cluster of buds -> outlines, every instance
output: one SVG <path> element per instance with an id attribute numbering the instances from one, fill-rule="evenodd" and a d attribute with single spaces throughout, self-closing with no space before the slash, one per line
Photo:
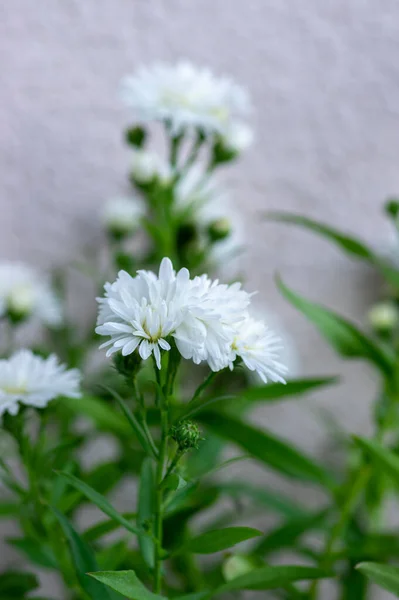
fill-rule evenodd
<path id="1" fill-rule="evenodd" d="M 191 449 L 198 449 L 199 444 L 204 438 L 201 437 L 201 432 L 199 428 L 196 424 L 189 420 L 185 420 L 173 425 L 170 431 L 170 437 L 175 441 L 178 446 L 179 451 L 182 453 L 187 451 Z"/>

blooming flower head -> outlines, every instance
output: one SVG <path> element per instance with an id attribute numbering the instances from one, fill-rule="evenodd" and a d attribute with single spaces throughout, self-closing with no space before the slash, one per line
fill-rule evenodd
<path id="1" fill-rule="evenodd" d="M 140 220 L 144 213 L 144 208 L 141 201 L 137 198 L 119 197 L 108 200 L 103 208 L 102 216 L 102 220 L 104 224 L 109 231 L 121 234 L 127 234 L 133 231 L 138 227 Z"/>
<path id="2" fill-rule="evenodd" d="M 169 124 L 174 135 L 182 133 L 186 129 L 198 129 L 207 133 L 222 133 L 236 117 L 247 113 L 249 109 L 249 100 L 245 90 L 226 77 L 216 78 L 208 68 L 198 68 L 186 61 L 182 61 L 173 66 L 161 63 L 155 64 L 151 67 L 141 67 L 135 75 L 125 78 L 122 85 L 122 94 L 126 104 L 134 110 L 138 118 L 143 121 L 159 121 Z"/>
<path id="3" fill-rule="evenodd" d="M 189 272 L 184 268 L 175 274 L 171 261 L 166 258 L 162 261 L 158 275 L 148 271 L 139 271 L 134 278 L 122 270 L 114 284 L 105 284 L 105 296 L 98 299 L 100 306 L 96 333 L 111 338 L 99 347 L 108 347 L 107 356 L 119 351 L 126 357 L 137 349 L 142 359 L 154 356 L 157 366 L 161 369 L 161 351 L 170 351 L 172 338 L 183 358 L 192 360 L 197 364 L 206 361 L 212 370 L 217 371 L 233 365 L 239 357 L 249 369 L 257 371 L 265 382 L 267 377 L 280 382 L 285 368 L 277 361 L 278 346 L 276 337 L 268 331 L 264 325 L 251 319 L 248 312 L 251 295 L 244 291 L 239 283 L 228 285 L 211 280 L 205 275 L 190 279 Z"/>
<path id="4" fill-rule="evenodd" d="M 18 414 L 19 404 L 40 408 L 45 407 L 50 401 L 58 396 L 79 397 L 80 372 L 76 369 L 67 370 L 64 364 L 60 364 L 56 356 L 52 355 L 45 359 L 35 355 L 29 350 L 24 349 L 17 352 L 8 359 L 0 359 L 0 415 L 8 412 L 13 415 Z"/>
<path id="5" fill-rule="evenodd" d="M 2 262 L 0 265 L 0 316 L 8 315 L 17 318 L 37 317 L 38 320 L 50 326 L 58 326 L 62 321 L 62 311 L 60 302 L 51 287 L 47 278 L 37 272 L 29 266 L 18 262 Z"/>

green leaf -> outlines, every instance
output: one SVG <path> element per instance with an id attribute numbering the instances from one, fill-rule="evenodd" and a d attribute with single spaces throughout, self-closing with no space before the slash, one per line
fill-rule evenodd
<path id="1" fill-rule="evenodd" d="M 384 470 L 385 473 L 391 477 L 396 485 L 399 486 L 399 456 L 382 446 L 378 442 L 354 436 L 354 440 L 357 445 L 361 447 L 364 452 L 370 457 L 377 466 Z"/>
<path id="2" fill-rule="evenodd" d="M 318 579 L 332 577 L 331 573 L 320 569 L 302 566 L 268 566 L 255 569 L 226 583 L 209 593 L 208 598 L 231 591 L 240 590 L 265 590 L 274 589 L 287 586 L 287 584 L 297 581 Z"/>
<path id="3" fill-rule="evenodd" d="M 302 216 L 290 213 L 278 212 L 271 212 L 266 214 L 267 218 L 272 220 L 301 226 L 321 235 L 332 241 L 350 256 L 373 262 L 376 258 L 374 252 L 370 249 L 362 242 L 351 236 L 343 234 L 337 230 L 327 225 Z"/>
<path id="4" fill-rule="evenodd" d="M 85 395 L 79 398 L 65 398 L 63 401 L 71 411 L 80 416 L 86 416 L 92 420 L 100 430 L 107 431 L 111 431 L 124 438 L 131 437 L 131 428 L 124 418 L 119 414 L 105 402 L 94 396 Z"/>
<path id="5" fill-rule="evenodd" d="M 136 534 L 145 534 L 145 532 L 134 525 L 120 514 L 116 510 L 108 501 L 105 497 L 100 494 L 81 480 L 71 474 L 63 472 L 59 472 L 60 476 L 65 478 L 70 484 L 83 494 L 100 509 L 103 513 L 108 515 L 109 517 L 117 522 L 130 532 Z"/>
<path id="6" fill-rule="evenodd" d="M 379 368 L 384 374 L 390 376 L 393 369 L 393 362 L 390 356 L 386 354 L 382 347 L 364 334 L 353 324 L 337 314 L 320 305 L 312 302 L 297 294 L 291 290 L 277 277 L 277 285 L 282 294 L 288 301 L 300 311 L 318 328 L 319 332 L 323 335 L 336 351 L 341 356 L 352 358 L 362 358 L 369 361 Z"/>
<path id="7" fill-rule="evenodd" d="M 321 529 L 326 527 L 326 518 L 329 511 L 325 510 L 304 515 L 290 519 L 267 534 L 252 551 L 263 556 L 279 550 L 286 547 L 292 547 L 301 536 L 313 530 Z"/>
<path id="8" fill-rule="evenodd" d="M 179 553 L 184 552 L 189 552 L 197 554 L 209 554 L 221 551 L 231 547 L 241 542 L 263 535 L 259 530 L 247 527 L 230 527 L 228 528 L 215 530 L 206 532 L 188 540 L 175 552 Z"/>
<path id="9" fill-rule="evenodd" d="M 121 524 L 116 521 L 108 519 L 101 521 L 90 527 L 82 534 L 82 536 L 86 542 L 95 541 L 121 527 Z M 122 513 L 122 518 L 129 520 L 137 518 L 137 513 Z"/>
<path id="10" fill-rule="evenodd" d="M 339 378 L 335 377 L 326 377 L 322 378 L 312 378 L 288 380 L 284 386 L 279 383 L 272 383 L 265 385 L 252 387 L 245 390 L 240 394 L 241 397 L 252 402 L 265 401 L 271 402 L 279 400 L 290 399 L 291 395 L 295 397 L 299 395 L 305 394 L 315 389 L 329 385 L 335 384 L 339 382 Z"/>
<path id="11" fill-rule="evenodd" d="M 20 504 L 16 501 L 12 502 L 4 502 L 0 503 L 0 519 L 3 518 L 8 518 L 12 516 L 13 515 L 20 514 L 21 508 Z"/>
<path id="12" fill-rule="evenodd" d="M 377 584 L 383 588 L 399 597 L 399 568 L 392 566 L 369 562 L 359 563 L 356 568 L 374 583 Z"/>
<path id="13" fill-rule="evenodd" d="M 105 388 L 111 396 L 115 399 L 122 411 L 130 425 L 143 449 L 147 454 L 156 457 L 152 448 L 142 428 L 136 418 L 120 395 L 116 392 L 110 388 L 106 386 L 101 386 Z"/>
<path id="14" fill-rule="evenodd" d="M 88 571 L 96 571 L 98 567 L 94 554 L 91 549 L 78 534 L 74 529 L 66 517 L 56 509 L 52 509 L 63 531 L 69 546 L 72 559 L 78 580 L 84 592 L 93 600 L 111 600 L 111 597 L 106 588 L 101 584 L 87 576 Z"/>
<path id="15" fill-rule="evenodd" d="M 129 599 L 130 600 L 168 600 L 164 597 L 154 593 L 148 590 L 138 578 L 134 571 L 130 570 L 128 571 L 106 571 L 93 573 L 89 573 L 89 575 L 98 581 L 102 582 Z"/>
<path id="16" fill-rule="evenodd" d="M 31 591 L 36 589 L 40 586 L 35 575 L 30 573 L 19 571 L 10 570 L 0 574 L 0 597 L 6 600 L 13 598 L 19 600 Z"/>
<path id="17" fill-rule="evenodd" d="M 50 547 L 39 543 L 37 540 L 28 538 L 8 538 L 7 543 L 18 549 L 33 563 L 46 568 L 57 569 L 58 565 L 55 557 Z"/>
<path id="18" fill-rule="evenodd" d="M 217 396 L 205 399 L 201 397 L 194 400 L 190 402 L 180 410 L 174 421 L 175 422 L 193 417 L 203 411 L 211 405 L 221 402 L 226 403 L 231 400 L 235 400 L 239 397 L 236 395 L 224 395 L 220 396 Z"/>
<path id="19" fill-rule="evenodd" d="M 247 496 L 253 503 L 278 513 L 288 518 L 305 516 L 309 513 L 306 508 L 287 496 L 269 489 L 264 486 L 260 487 L 247 482 L 234 480 L 235 481 L 229 481 L 217 483 L 217 488 L 221 493 L 226 494 L 234 498 L 241 499 Z"/>
<path id="20" fill-rule="evenodd" d="M 148 457 L 143 461 L 138 492 L 138 523 L 143 530 L 151 529 L 154 510 L 155 483 L 154 464 L 152 459 Z M 140 550 L 144 561 L 151 570 L 154 566 L 154 541 L 147 535 L 139 535 L 138 538 Z"/>
<path id="21" fill-rule="evenodd" d="M 229 415 L 212 412 L 203 413 L 198 419 L 224 438 L 239 446 L 263 463 L 279 472 L 296 479 L 313 482 L 331 488 L 335 484 L 332 476 L 320 465 L 313 459 L 302 453 L 294 447 L 289 445 L 268 432 L 256 428 Z"/>

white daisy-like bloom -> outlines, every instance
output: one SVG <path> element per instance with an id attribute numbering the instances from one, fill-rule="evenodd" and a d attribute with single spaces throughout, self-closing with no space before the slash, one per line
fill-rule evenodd
<path id="1" fill-rule="evenodd" d="M 187 130 L 200 130 L 208 134 L 215 132 L 222 134 L 230 125 L 232 121 L 247 114 L 250 108 L 250 103 L 247 91 L 227 77 L 217 77 L 207 68 L 199 68 L 186 61 L 181 61 L 174 65 L 159 63 L 149 67 L 141 67 L 135 75 L 127 77 L 122 81 L 122 97 L 126 104 L 133 109 L 137 118 L 143 122 L 156 121 L 167 123 L 170 127 L 173 135 L 177 135 Z"/>
<path id="2" fill-rule="evenodd" d="M 251 127 L 249 127 L 245 122 L 236 121 L 231 124 L 222 135 L 223 144 L 229 149 L 238 154 L 240 154 L 248 149 L 252 144 L 254 140 L 254 133 Z"/>
<path id="3" fill-rule="evenodd" d="M 18 315 L 20 317 L 35 317 L 40 321 L 49 326 L 59 326 L 62 322 L 62 307 L 47 278 L 28 265 L 18 262 L 11 262 L 7 261 L 0 263 L 0 317 L 10 314 Z"/>
<path id="4" fill-rule="evenodd" d="M 128 234 L 136 229 L 140 225 L 140 220 L 145 213 L 145 210 L 142 202 L 139 198 L 125 197 L 116 197 L 107 201 L 104 206 L 101 216 L 104 226 L 111 231 Z"/>
<path id="5" fill-rule="evenodd" d="M 165 257 L 161 263 L 159 275 L 146 271 L 139 271 L 134 278 L 122 270 L 114 284 L 105 284 L 105 297 L 97 299 L 100 304 L 97 333 L 111 338 L 99 347 L 108 347 L 107 356 L 119 351 L 126 357 L 137 349 L 143 361 L 153 355 L 158 368 L 161 368 L 161 351 L 169 351 L 172 337 L 182 357 L 197 364 L 206 361 L 212 370 L 217 371 L 233 365 L 238 356 L 250 370 L 256 370 L 264 381 L 269 378 L 275 381 L 283 381 L 284 368 L 277 360 L 277 339 L 265 327 L 249 317 L 248 309 L 251 297 L 238 283 L 229 286 L 209 279 L 207 274 L 190 279 L 189 272 L 184 268 L 175 274 L 171 261 Z"/>
<path id="6" fill-rule="evenodd" d="M 131 177 L 139 184 L 146 184 L 150 183 L 156 179 L 165 185 L 169 183 L 172 177 L 172 172 L 171 168 L 159 155 L 154 152 L 142 149 L 135 149 L 133 152 L 131 166 Z"/>
<path id="7" fill-rule="evenodd" d="M 274 334 L 264 323 L 248 316 L 243 320 L 237 324 L 233 341 L 231 348 L 231 359 L 230 368 L 232 369 L 237 358 L 241 359 L 247 368 L 251 371 L 255 371 L 265 384 L 269 380 L 276 382 L 285 383 L 284 376 L 287 372 L 287 368 L 279 360 L 279 356 L 282 350 L 281 339 Z"/>
<path id="8" fill-rule="evenodd" d="M 44 358 L 33 354 L 30 350 L 24 349 L 18 351 L 9 358 L 0 360 L 0 416 L 6 412 L 12 415 L 17 414 L 21 404 L 42 409 L 52 400 L 59 396 L 72 397 L 80 397 L 80 372 L 76 369 L 67 370 L 66 366 L 59 363 L 58 358 L 54 355 Z"/>

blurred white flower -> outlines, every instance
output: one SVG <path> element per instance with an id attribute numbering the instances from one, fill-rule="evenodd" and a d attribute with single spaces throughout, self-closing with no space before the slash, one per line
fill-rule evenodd
<path id="1" fill-rule="evenodd" d="M 399 322 L 399 312 L 397 307 L 391 302 L 380 302 L 371 308 L 368 313 L 368 321 L 373 329 L 379 332 L 389 332 L 397 326 Z"/>
<path id="2" fill-rule="evenodd" d="M 231 348 L 231 363 L 230 368 L 232 368 L 237 357 L 241 358 L 247 368 L 251 371 L 255 371 L 265 384 L 269 379 L 275 382 L 285 383 L 283 376 L 287 373 L 287 369 L 279 360 L 279 356 L 282 349 L 281 343 L 281 339 L 268 329 L 262 321 L 258 321 L 248 316 L 236 325 L 234 339 Z"/>
<path id="3" fill-rule="evenodd" d="M 144 206 L 141 200 L 136 197 L 132 198 L 126 197 L 117 197 L 109 200 L 104 205 L 101 217 L 104 225 L 109 231 L 119 234 L 127 234 L 135 230 L 140 225 L 140 220 L 143 216 L 145 212 Z"/>
<path id="4" fill-rule="evenodd" d="M 141 149 L 135 149 L 132 156 L 131 173 L 133 180 L 140 184 L 146 184 L 150 183 L 156 179 L 166 185 L 171 180 L 172 174 L 170 166 L 157 154 L 153 152 Z"/>
<path id="5" fill-rule="evenodd" d="M 111 338 L 99 347 L 108 347 L 107 356 L 119 351 L 126 357 L 137 349 L 143 361 L 153 355 L 157 365 L 161 369 L 161 350 L 169 351 L 172 337 L 181 355 L 197 364 L 206 361 L 214 372 L 228 367 L 232 368 L 236 358 L 240 357 L 249 369 L 257 372 L 263 380 L 283 381 L 284 367 L 277 361 L 278 340 L 264 325 L 250 318 L 248 312 L 251 295 L 244 291 L 238 282 L 229 286 L 210 279 L 205 275 L 191 279 L 186 268 L 175 274 L 171 261 L 164 257 L 160 267 L 159 275 L 146 271 L 139 271 L 134 278 L 122 271 L 115 283 L 105 285 L 105 297 L 98 299 L 100 306 L 97 333 Z"/>
<path id="6" fill-rule="evenodd" d="M 252 145 L 254 138 L 254 132 L 247 124 L 239 121 L 237 121 L 232 123 L 225 131 L 222 136 L 223 144 L 230 150 L 238 154 L 240 154 L 248 149 Z"/>
<path id="7" fill-rule="evenodd" d="M 20 319 L 37 316 L 38 320 L 50 326 L 57 326 L 61 324 L 62 320 L 62 307 L 48 280 L 44 275 L 37 272 L 29 266 L 23 263 L 7 261 L 0 263 L 0 317 L 8 315 L 13 318 Z"/>
<path id="8" fill-rule="evenodd" d="M 67 370 L 64 364 L 60 364 L 56 356 L 52 355 L 45 359 L 35 355 L 29 350 L 24 349 L 15 353 L 11 358 L 0 360 L 0 415 L 8 412 L 13 415 L 17 414 L 21 404 L 38 408 L 43 408 L 53 399 L 59 396 L 74 397 L 79 397 L 80 372 L 76 369 Z"/>
<path id="9" fill-rule="evenodd" d="M 149 67 L 141 67 L 136 74 L 125 78 L 122 83 L 122 96 L 126 104 L 134 110 L 137 118 L 143 121 L 160 121 L 168 124 L 173 134 L 177 135 L 188 129 L 199 129 L 207 133 L 217 132 L 222 134 L 237 116 L 242 116 L 249 112 L 250 104 L 248 95 L 246 91 L 227 77 L 215 77 L 208 68 L 198 68 L 186 61 L 181 61 L 174 65 L 159 63 Z"/>

